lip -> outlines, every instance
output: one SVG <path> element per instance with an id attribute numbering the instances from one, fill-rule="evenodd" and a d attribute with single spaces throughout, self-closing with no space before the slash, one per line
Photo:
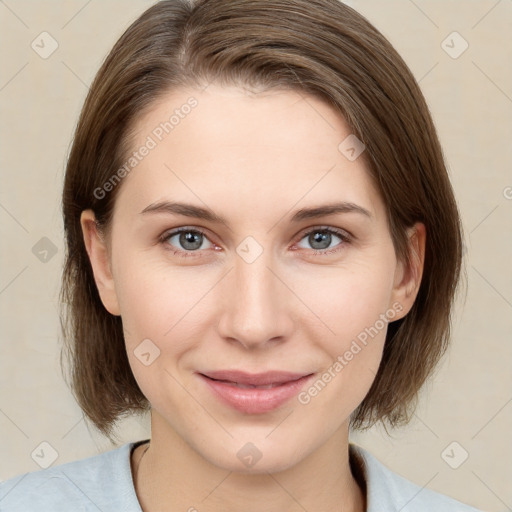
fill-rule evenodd
<path id="1" fill-rule="evenodd" d="M 249 374 L 245 372 L 234 370 L 226 370 L 224 371 L 206 372 L 197 374 L 214 394 L 219 399 L 224 403 L 246 414 L 260 414 L 274 410 L 298 394 L 308 381 L 314 377 L 313 373 L 308 374 L 273 371 L 257 374 Z M 269 388 L 247 388 L 237 387 L 236 383 L 245 386 L 273 386 Z"/>

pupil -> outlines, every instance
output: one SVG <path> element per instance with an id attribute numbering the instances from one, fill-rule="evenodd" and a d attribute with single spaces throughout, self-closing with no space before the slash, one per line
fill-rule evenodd
<path id="1" fill-rule="evenodd" d="M 183 247 L 191 250 L 195 250 L 199 248 L 201 244 L 198 240 L 201 235 L 199 233 L 187 232 L 186 232 L 181 234 L 180 241 Z M 186 244 L 192 244 L 192 247 L 191 247 Z"/>
<path id="2" fill-rule="evenodd" d="M 323 249 L 327 248 L 330 244 L 330 233 L 322 232 L 317 232 L 313 235 L 313 239 L 312 246 L 317 249 Z M 323 241 L 324 242 L 327 241 L 327 244 L 324 243 L 323 246 L 319 247 L 315 247 L 314 243 L 320 243 L 321 246 Z"/>

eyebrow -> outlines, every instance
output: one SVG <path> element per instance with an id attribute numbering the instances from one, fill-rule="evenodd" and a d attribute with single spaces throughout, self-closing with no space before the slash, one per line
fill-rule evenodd
<path id="1" fill-rule="evenodd" d="M 161 201 L 152 204 L 143 209 L 139 214 L 157 213 L 182 215 L 188 217 L 200 219 L 218 224 L 230 225 L 223 217 L 218 215 L 210 209 L 189 204 L 178 202 Z M 304 220 L 344 213 L 358 213 L 370 219 L 374 219 L 370 211 L 361 206 L 351 202 L 344 201 L 313 207 L 303 208 L 296 211 L 290 220 L 293 224 Z"/>

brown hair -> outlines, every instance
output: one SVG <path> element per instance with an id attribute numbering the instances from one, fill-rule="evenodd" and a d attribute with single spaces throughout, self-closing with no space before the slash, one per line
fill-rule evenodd
<path id="1" fill-rule="evenodd" d="M 369 392 L 351 417 L 351 427 L 364 429 L 382 420 L 394 426 L 408 423 L 420 389 L 446 349 L 450 336 L 450 318 L 462 264 L 462 227 L 438 138 L 427 104 L 410 70 L 385 37 L 361 15 L 338 0 L 167 0 L 150 7 L 121 36 L 98 71 L 81 112 L 67 164 L 63 194 L 63 212 L 67 251 L 60 298 L 65 305 L 61 318 L 65 353 L 68 357 L 72 392 L 85 414 L 102 433 L 110 437 L 116 420 L 126 413 L 149 410 L 149 403 L 138 387 L 130 368 L 125 348 L 121 317 L 110 315 L 101 302 L 83 240 L 80 219 L 81 211 L 92 208 L 100 228 L 108 234 L 115 199 L 122 183 L 100 198 L 93 192 L 104 185 L 122 165 L 129 151 L 133 125 L 161 97 L 178 87 L 204 86 L 212 81 L 222 84 L 298 90 L 323 99 L 344 117 L 355 135 L 367 146 L 364 155 L 371 176 L 386 205 L 388 224 L 398 259 L 409 264 L 410 258 L 406 229 L 418 221 L 425 223 L 427 233 L 423 277 L 414 305 L 405 318 L 389 323 L 381 365 Z"/>

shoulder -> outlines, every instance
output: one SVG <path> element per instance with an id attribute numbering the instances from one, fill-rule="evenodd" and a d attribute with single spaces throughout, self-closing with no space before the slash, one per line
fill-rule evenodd
<path id="1" fill-rule="evenodd" d="M 444 495 L 420 486 L 390 470 L 373 455 L 361 447 L 350 443 L 350 455 L 359 466 L 366 482 L 367 490 L 367 512 L 399 511 L 404 512 L 430 512 L 434 510 L 438 512 L 483 512 L 477 509 Z"/>
<path id="2" fill-rule="evenodd" d="M 43 512 L 50 511 L 55 512 L 71 510 L 85 512 L 103 510 L 121 510 L 129 512 L 141 512 L 134 490 L 130 464 L 130 452 L 135 443 L 127 443 L 117 448 L 98 455 L 33 472 L 23 474 L 0 483 L 0 511 L 5 512 Z"/>

